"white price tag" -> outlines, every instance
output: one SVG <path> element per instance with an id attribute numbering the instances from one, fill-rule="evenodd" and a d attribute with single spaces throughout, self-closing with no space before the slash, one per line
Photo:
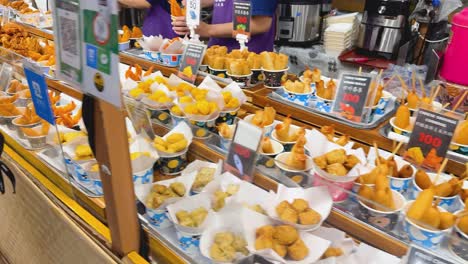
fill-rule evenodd
<path id="1" fill-rule="evenodd" d="M 197 27 L 200 23 L 201 9 L 201 5 L 200 0 L 187 0 L 186 3 L 186 19 L 187 25 L 193 27 Z"/>

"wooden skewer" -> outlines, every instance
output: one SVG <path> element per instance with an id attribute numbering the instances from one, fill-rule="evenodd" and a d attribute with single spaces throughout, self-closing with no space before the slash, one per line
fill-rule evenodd
<path id="1" fill-rule="evenodd" d="M 450 104 L 451 103 L 447 103 L 443 105 L 442 109 L 443 109 L 447 108 Z"/>
<path id="2" fill-rule="evenodd" d="M 431 97 L 430 100 L 431 98 L 430 103 L 431 101 L 431 105 L 432 103 L 439 92 L 440 92 L 441 86 L 439 85 L 434 93 Z"/>
<path id="3" fill-rule="evenodd" d="M 466 95 L 468 94 L 468 90 L 465 90 L 463 94 L 459 100 L 458 100 L 456 104 L 452 109 L 452 111 L 456 111 L 456 110 L 461 104 L 465 99 Z"/>
<path id="4" fill-rule="evenodd" d="M 358 74 L 361 75 L 362 71 L 362 67 L 359 67 Z"/>
<path id="5" fill-rule="evenodd" d="M 408 94 L 410 93 L 409 89 L 404 81 L 401 77 L 401 76 L 397 74 L 396 76 L 400 81 L 402 87 Z"/>
<path id="6" fill-rule="evenodd" d="M 385 87 L 397 76 L 394 75 L 392 76 L 391 77 L 391 78 L 387 80 L 383 86 L 383 89 L 385 89 Z"/>
<path id="7" fill-rule="evenodd" d="M 412 77 L 412 89 L 416 94 L 416 78 L 415 73 L 413 70 Z"/>
<path id="8" fill-rule="evenodd" d="M 397 146 L 396 146 L 392 152 L 392 156 L 394 156 L 399 150 L 403 144 L 403 141 L 400 141 Z"/>
<path id="9" fill-rule="evenodd" d="M 423 81 L 421 81 L 423 80 L 419 78 L 418 81 L 419 79 L 420 88 L 421 86 L 423 98 L 426 97 L 426 93 Z"/>
<path id="10" fill-rule="evenodd" d="M 438 170 L 437 175 L 433 182 L 434 186 L 438 181 L 438 180 L 440 177 L 440 175 L 444 170 L 447 164 L 448 160 L 448 158 L 445 158 L 442 163 Z"/>
<path id="11" fill-rule="evenodd" d="M 435 87 L 433 86 L 432 85 L 429 96 L 431 99 L 434 92 Z"/>
<path id="12" fill-rule="evenodd" d="M 376 158 L 377 166 L 380 166 L 381 164 L 379 157 L 378 147 L 376 142 L 373 142 L 374 150 L 375 150 Z"/>

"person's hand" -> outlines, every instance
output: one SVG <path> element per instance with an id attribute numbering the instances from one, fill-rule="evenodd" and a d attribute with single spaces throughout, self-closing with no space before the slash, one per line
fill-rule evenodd
<path id="1" fill-rule="evenodd" d="M 182 17 L 176 17 L 172 22 L 173 30 L 176 34 L 181 35 L 185 35 L 190 33 L 190 31 L 186 23 L 186 17 L 184 16 Z"/>

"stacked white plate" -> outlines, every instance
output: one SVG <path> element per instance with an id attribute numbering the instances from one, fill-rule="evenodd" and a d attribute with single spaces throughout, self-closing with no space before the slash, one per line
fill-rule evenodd
<path id="1" fill-rule="evenodd" d="M 348 49 L 352 47 L 354 43 L 353 38 L 353 24 L 347 23 L 338 23 L 330 25 L 325 31 L 324 40 L 324 46 L 325 50 L 328 55 L 337 56 L 343 51 Z"/>

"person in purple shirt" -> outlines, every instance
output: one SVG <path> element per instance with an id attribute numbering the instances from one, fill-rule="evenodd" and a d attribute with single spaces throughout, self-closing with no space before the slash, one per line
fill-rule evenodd
<path id="1" fill-rule="evenodd" d="M 235 49 L 239 49 L 239 44 L 232 35 L 233 27 L 232 23 L 233 9 L 233 4 L 234 0 L 201 0 L 202 7 L 213 7 L 213 16 L 211 24 L 201 22 L 196 31 L 197 34 L 205 38 L 210 38 L 208 46 L 217 45 L 227 46 L 229 50 Z M 272 51 L 275 37 L 275 14 L 278 0 L 251 0 L 252 8 L 251 31 L 252 36 L 247 45 L 250 51 L 258 53 L 265 51 Z M 177 17 L 172 24 L 175 32 L 180 35 L 184 35 L 189 33 L 186 23 L 185 17 Z"/>
<path id="2" fill-rule="evenodd" d="M 165 38 L 171 39 L 179 36 L 172 30 L 170 10 L 170 6 L 167 0 L 119 0 L 119 2 L 125 6 L 132 8 L 147 8 L 148 10 L 146 17 L 144 21 L 142 31 L 145 36 L 154 36 L 161 35 Z"/>

